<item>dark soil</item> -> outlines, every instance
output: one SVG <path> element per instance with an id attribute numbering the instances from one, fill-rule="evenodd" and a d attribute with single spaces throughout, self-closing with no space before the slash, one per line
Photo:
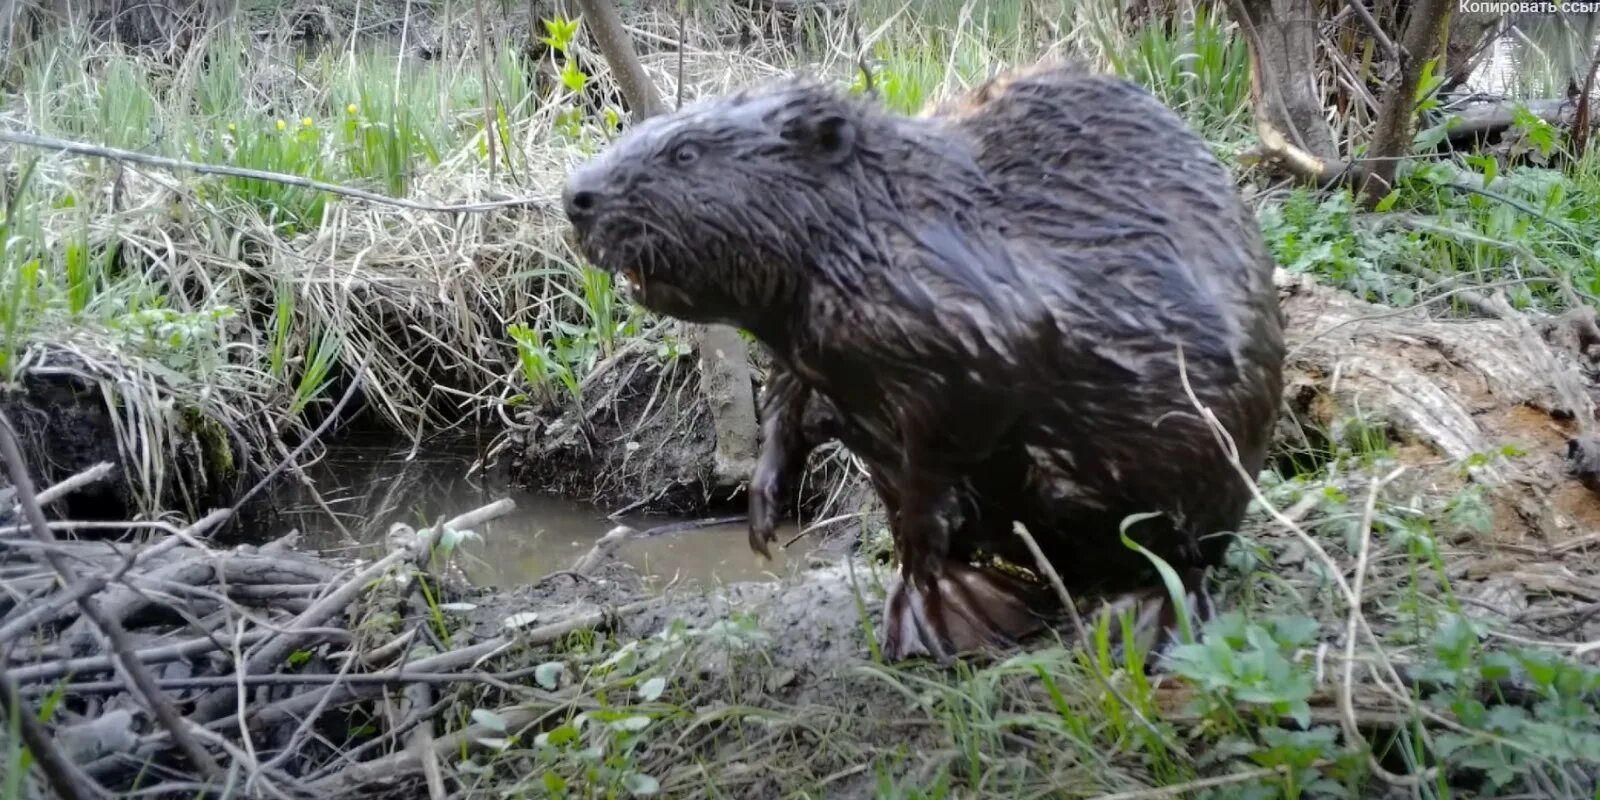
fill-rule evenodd
<path id="1" fill-rule="evenodd" d="M 658 513 L 695 514 L 732 499 L 725 494 L 717 496 L 712 478 L 714 443 L 709 414 L 698 387 L 698 375 L 688 360 L 662 362 L 652 354 L 621 359 L 587 386 L 582 411 L 571 410 L 571 398 L 563 398 L 569 409 L 559 414 L 540 414 L 511 465 L 519 481 L 546 491 L 616 509 L 626 507 Z"/>
<path id="2" fill-rule="evenodd" d="M 691 516 L 744 511 L 744 486 L 721 487 L 714 477 L 715 435 L 695 364 L 691 359 L 661 360 L 653 352 L 619 359 L 586 387 L 582 413 L 572 409 L 570 399 L 565 410 L 536 412 L 509 467 L 518 482 L 569 498 L 591 502 L 603 508 Z M 843 452 L 833 445 L 813 452 L 810 468 L 797 490 L 797 508 L 811 518 L 846 504 L 856 511 L 864 498 Z"/>
<path id="3" fill-rule="evenodd" d="M 114 472 L 108 479 L 69 495 L 50 509 L 61 518 L 84 520 L 128 519 L 136 506 L 130 487 L 121 474 L 115 428 L 99 384 L 67 370 L 57 372 L 29 372 L 20 385 L 0 388 L 0 407 L 14 428 L 37 491 L 106 461 L 114 465 Z M 11 487 L 8 473 L 0 470 L 0 487 Z"/>
<path id="4" fill-rule="evenodd" d="M 127 472 L 128 463 L 118 445 L 119 429 L 113 410 L 123 414 L 115 380 L 97 373 L 69 351 L 46 348 L 15 384 L 0 387 L 0 408 L 14 427 L 36 491 L 40 491 L 104 462 L 113 466 L 106 478 L 72 493 L 47 511 L 58 518 L 85 521 L 112 521 L 134 519 L 156 509 L 206 510 L 227 505 L 248 473 L 231 467 L 241 461 L 241 447 L 225 430 L 205 420 L 194 410 L 166 408 L 156 411 L 178 417 L 176 440 L 165 445 L 141 441 L 139 447 L 162 447 L 147 457 L 166 460 L 155 485 L 147 487 L 142 495 L 139 480 Z M 0 487 L 10 488 L 9 474 L 0 469 Z"/>

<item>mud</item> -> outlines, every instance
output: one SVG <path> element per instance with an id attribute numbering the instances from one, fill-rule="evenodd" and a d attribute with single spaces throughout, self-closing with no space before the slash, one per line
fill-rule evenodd
<path id="1" fill-rule="evenodd" d="M 664 360 L 651 352 L 623 356 L 596 375 L 585 389 L 582 410 L 545 408 L 528 414 L 529 430 L 519 436 L 521 444 L 508 465 L 518 481 L 534 488 L 608 508 L 653 513 L 702 516 L 721 511 L 744 512 L 743 484 L 727 487 L 727 465 L 718 463 L 717 436 L 700 375 L 692 357 Z M 796 502 L 799 512 L 817 517 L 841 510 L 856 512 L 870 496 L 846 453 L 834 445 L 814 452 Z"/>
<path id="2" fill-rule="evenodd" d="M 39 491 L 105 461 L 115 466 L 108 479 L 63 498 L 50 510 L 64 519 L 94 520 L 129 519 L 137 505 L 130 486 L 122 474 L 114 424 L 99 384 L 83 375 L 70 361 L 57 370 L 25 372 L 19 386 L 0 388 L 0 408 L 14 427 L 33 481 Z M 0 469 L 0 487 L 11 487 L 7 472 Z"/>
<path id="3" fill-rule="evenodd" d="M 62 499 L 52 511 L 62 518 L 86 521 L 125 520 L 160 509 L 206 509 L 226 505 L 233 493 L 238 491 L 246 473 L 234 467 L 242 461 L 239 445 L 225 429 L 195 410 L 176 406 L 169 398 L 164 408 L 129 410 L 127 401 L 117 393 L 127 387 L 70 350 L 41 345 L 33 350 L 16 384 L 0 387 L 0 407 L 15 427 L 36 490 L 42 490 L 103 462 L 113 465 L 109 476 Z M 144 456 L 160 466 L 133 477 L 128 470 L 130 462 L 119 442 L 130 435 L 125 427 L 142 423 L 141 414 L 165 414 L 173 424 L 167 440 L 156 442 L 141 441 L 140 446 L 158 451 Z M 10 487 L 9 477 L 0 469 L 0 487 Z"/>

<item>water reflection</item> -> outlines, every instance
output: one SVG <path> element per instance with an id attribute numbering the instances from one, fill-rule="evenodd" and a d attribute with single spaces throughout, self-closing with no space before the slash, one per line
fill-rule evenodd
<path id="1" fill-rule="evenodd" d="M 283 481 L 251 514 L 257 523 L 278 534 L 294 527 L 304 534 L 302 548 L 333 554 L 379 556 L 388 527 L 396 520 L 419 526 L 471 510 L 506 497 L 517 503 L 515 512 L 476 529 L 482 539 L 468 543 L 462 569 L 475 584 L 504 587 L 528 583 L 555 571 L 570 568 L 601 536 L 620 523 L 642 530 L 685 520 L 638 513 L 609 519 L 603 509 L 510 486 L 497 469 L 485 474 L 478 457 L 489 441 L 470 436 L 430 439 L 414 449 L 408 438 L 384 434 L 353 434 L 342 438 L 320 462 L 306 469 L 316 493 L 291 480 Z M 701 585 L 765 579 L 790 572 L 803 562 L 810 541 L 805 539 L 788 552 L 774 551 L 774 561 L 765 564 L 748 549 L 746 526 L 740 522 L 624 543 L 617 553 L 657 585 L 674 580 Z M 792 523 L 779 532 L 780 544 L 794 535 Z"/>
<path id="2" fill-rule="evenodd" d="M 1515 28 L 1489 45 L 1484 58 L 1468 81 L 1468 90 L 1494 96 L 1526 98 L 1557 98 L 1565 96 L 1567 76 L 1574 76 L 1580 85 L 1600 41 L 1600 13 L 1557 15 L 1521 15 L 1515 21 Z"/>

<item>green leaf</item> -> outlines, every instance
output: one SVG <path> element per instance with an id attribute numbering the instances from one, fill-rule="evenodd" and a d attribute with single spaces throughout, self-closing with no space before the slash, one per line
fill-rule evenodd
<path id="1" fill-rule="evenodd" d="M 490 710 L 480 708 L 472 711 L 470 717 L 475 723 L 497 733 L 505 733 L 507 729 L 507 723 L 502 717 Z"/>
<path id="2" fill-rule="evenodd" d="M 1178 613 L 1179 622 L 1184 641 L 1191 644 L 1195 641 L 1186 601 L 1186 594 L 1181 580 L 1171 566 L 1128 536 L 1127 532 L 1130 527 L 1138 522 L 1162 516 L 1161 512 L 1146 512 L 1127 516 L 1122 522 L 1119 532 L 1122 543 L 1127 547 L 1145 556 L 1155 566 L 1162 576 L 1165 586 Z"/>
<path id="3" fill-rule="evenodd" d="M 561 78 L 565 86 L 576 93 L 582 91 L 587 82 L 588 76 L 576 67 L 574 62 L 568 61 L 561 74 Z"/>
<path id="4" fill-rule="evenodd" d="M 568 788 L 568 784 L 566 780 L 554 772 L 547 770 L 542 777 L 542 783 L 547 792 L 554 794 L 566 792 Z"/>
<path id="5" fill-rule="evenodd" d="M 1399 189 L 1392 190 L 1375 205 L 1374 210 L 1380 213 L 1389 211 L 1397 202 L 1399 198 Z"/>
<path id="6" fill-rule="evenodd" d="M 542 746 L 558 747 L 564 744 L 574 741 L 578 738 L 579 733 L 576 727 L 569 723 L 558 727 L 550 731 L 538 735 L 535 739 L 535 743 Z"/>
<path id="7" fill-rule="evenodd" d="M 565 670 L 565 663 L 557 661 L 537 665 L 535 673 L 535 680 L 540 686 L 548 690 L 553 690 L 558 687 L 560 678 Z"/>
<path id="8" fill-rule="evenodd" d="M 646 681 L 638 687 L 637 691 L 641 699 L 646 702 L 651 702 L 656 700 L 661 696 L 664 691 L 666 684 L 665 678 L 657 676 Z"/>
<path id="9" fill-rule="evenodd" d="M 659 782 L 651 776 L 641 773 L 629 773 L 622 781 L 623 787 L 632 794 L 636 796 L 650 796 L 659 792 Z"/>

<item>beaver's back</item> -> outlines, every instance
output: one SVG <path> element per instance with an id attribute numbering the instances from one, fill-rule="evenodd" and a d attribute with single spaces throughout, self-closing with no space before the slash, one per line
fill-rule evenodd
<path id="1" fill-rule="evenodd" d="M 1045 306 L 1050 321 L 1037 329 L 1027 379 L 1031 420 L 1021 439 L 1031 499 L 1013 501 L 1035 509 L 1034 523 L 1063 530 L 1111 526 L 1123 515 L 1166 508 L 1184 518 L 1182 539 L 1236 525 L 1249 498 L 1184 393 L 1177 353 L 1180 343 L 1189 384 L 1232 435 L 1247 471 L 1263 465 L 1281 393 L 1282 324 L 1271 276 L 1273 262 L 1228 173 L 1201 138 L 1159 100 L 1131 82 L 1063 66 L 1047 66 L 1007 75 L 928 115 L 970 142 L 975 157 L 998 192 L 992 218 L 1021 264 L 1029 290 Z M 1093 568 L 1116 570 L 1115 557 L 1088 547 L 1072 556 Z M 1051 544 L 1073 551 L 1076 545 L 1061 539 Z M 988 490 L 1004 495 L 1009 489 L 998 482 Z"/>
<path id="2" fill-rule="evenodd" d="M 1254 217 L 1244 205 L 1228 171 L 1180 117 L 1157 98 L 1130 81 L 1063 65 L 1049 65 L 1012 73 L 982 86 L 963 102 L 940 108 L 933 116 L 969 139 L 976 159 L 998 191 L 992 215 L 1027 266 L 1031 288 L 1047 296 L 1060 326 L 1132 348 L 1170 351 L 1174 339 L 1183 342 L 1190 358 L 1230 360 L 1262 382 L 1277 372 L 1282 356 L 1281 317 L 1271 279 L 1273 263 Z M 1262 384 L 1258 390 L 1273 395 L 1277 387 Z"/>
<path id="3" fill-rule="evenodd" d="M 1264 315 L 1278 321 L 1271 260 L 1252 214 L 1243 205 L 1231 177 L 1203 139 L 1160 100 L 1130 81 L 1065 65 L 1048 65 L 1011 73 L 982 86 L 962 102 L 942 107 L 934 115 L 970 138 L 977 160 L 997 187 L 1002 207 L 995 214 L 1011 242 L 1026 241 L 1045 256 L 1031 261 L 1062 269 L 1087 268 L 1098 273 L 1079 276 L 1084 293 L 1120 301 L 1195 290 L 1210 308 L 1208 325 L 1222 325 L 1230 341 L 1257 340 L 1265 333 L 1254 324 Z M 1117 272 L 1095 265 L 1097 253 L 1108 254 L 1107 265 L 1132 261 Z M 1071 248 L 1074 258 L 1049 258 L 1063 248 Z"/>

